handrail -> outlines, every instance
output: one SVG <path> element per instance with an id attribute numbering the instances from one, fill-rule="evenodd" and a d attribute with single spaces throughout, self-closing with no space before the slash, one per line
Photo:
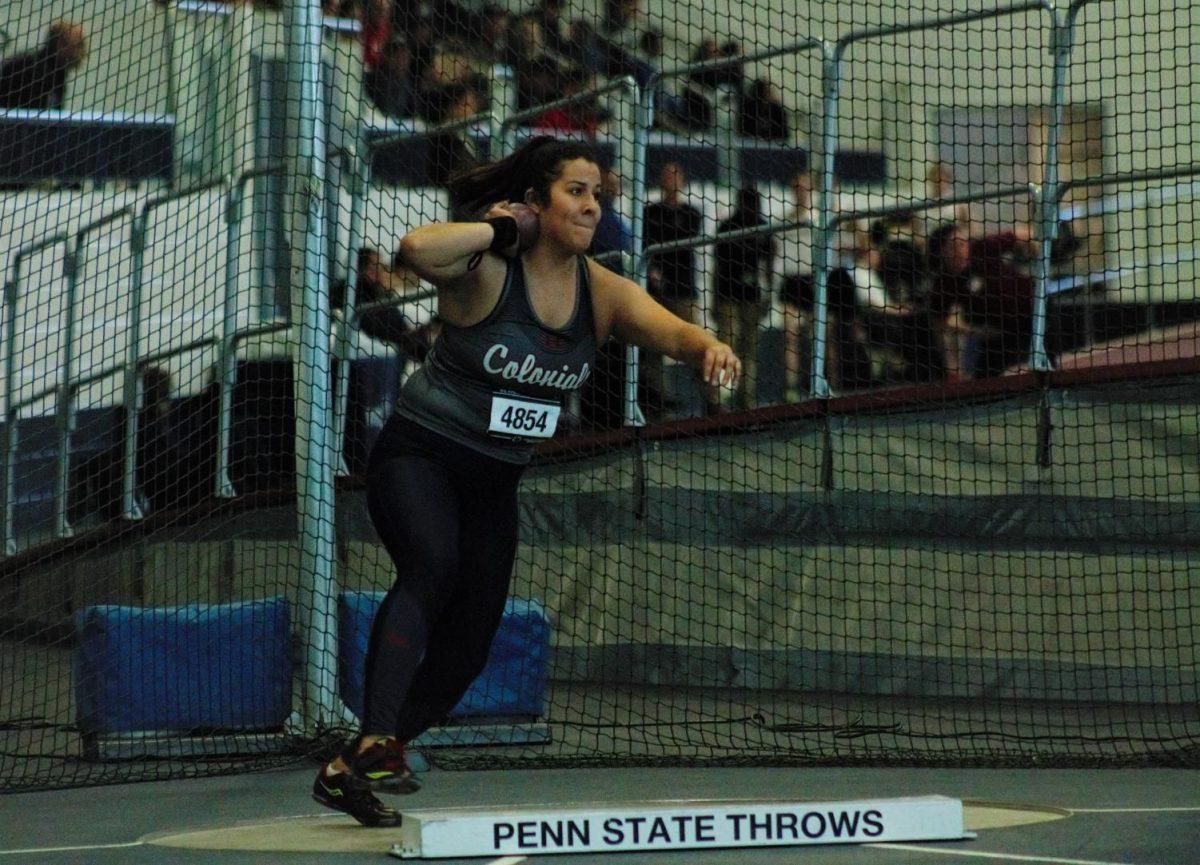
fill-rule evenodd
<path id="1" fill-rule="evenodd" d="M 6 418 L 4 435 L 6 452 L 11 454 L 11 460 L 6 460 L 8 478 L 12 476 L 16 453 L 16 426 L 15 415 L 23 408 L 37 403 L 62 392 L 62 385 L 55 384 L 22 399 L 14 401 L 12 405 L 12 416 Z M 202 338 L 146 355 L 140 361 L 141 368 L 175 356 L 219 345 L 221 340 L 216 336 Z M 6 490 L 4 497 L 4 520 L 5 530 L 3 555 L 13 555 L 17 550 L 12 529 L 15 506 L 15 484 Z M 72 382 L 70 389 L 72 395 L 82 387 L 125 372 L 126 364 L 117 364 Z M 283 322 L 246 328 L 235 335 L 235 344 L 255 336 L 288 329 L 292 326 Z M 13 441 L 8 443 L 9 429 L 13 429 Z"/>
<path id="2" fill-rule="evenodd" d="M 592 89 L 560 98 L 512 113 L 500 121 L 502 129 L 519 125 L 524 121 L 542 116 L 548 111 L 573 105 L 607 93 L 619 91 L 636 91 L 637 87 L 636 82 L 630 74 L 611 79 L 608 83 Z"/>
<path id="3" fill-rule="evenodd" d="M 1169 180 L 1185 177 L 1192 177 L 1200 175 L 1200 163 L 1187 166 L 1154 170 L 1131 172 L 1108 173 L 1091 177 L 1066 180 L 1061 182 L 1058 189 L 1060 198 L 1069 190 L 1082 187 L 1109 186 L 1160 180 Z"/>
<path id="4" fill-rule="evenodd" d="M 1047 296 L 1050 297 L 1079 288 L 1085 288 L 1101 282 L 1107 283 L 1125 276 L 1150 271 L 1155 271 L 1172 265 L 1193 263 L 1200 260 L 1200 251 L 1194 250 L 1167 256 L 1163 255 L 1152 256 L 1132 264 L 1106 268 L 1102 271 L 1078 275 L 1058 277 L 1048 280 Z"/>
<path id="5" fill-rule="evenodd" d="M 88 223 L 77 230 L 67 254 L 65 265 L 66 284 L 65 307 L 65 321 L 60 368 L 59 393 L 56 410 L 58 451 L 56 462 L 56 478 L 54 491 L 55 533 L 60 538 L 73 536 L 73 531 L 68 520 L 68 505 L 70 470 L 70 438 L 75 426 L 74 420 L 72 383 L 74 372 L 75 312 L 81 252 L 85 239 L 90 233 L 122 219 L 135 216 L 134 208 L 128 205 Z"/>
<path id="6" fill-rule="evenodd" d="M 835 50 L 835 59 L 840 60 L 846 48 L 855 43 L 881 37 L 955 26 L 965 23 L 1032 11 L 1041 10 L 1053 16 L 1055 12 L 1054 3 L 1049 0 L 1032 0 L 1032 2 L 1011 4 L 970 12 L 954 13 L 941 18 L 922 19 L 904 24 L 862 28 L 853 31 L 837 40 Z"/>
<path id="7" fill-rule="evenodd" d="M 347 309 L 355 308 L 358 273 L 358 251 L 363 245 L 363 226 L 367 193 L 370 185 L 370 165 L 354 148 L 336 147 L 329 154 L 338 156 L 350 179 L 349 190 L 351 201 L 350 219 L 348 229 L 348 261 L 344 300 Z M 333 398 L 334 408 L 333 443 L 337 474 L 344 476 L 350 473 L 344 457 L 344 432 L 349 390 L 349 370 L 346 361 L 351 353 L 352 333 L 357 323 L 352 321 L 339 329 L 333 350 L 336 357 L 341 360 L 336 371 Z"/>
<path id="8" fill-rule="evenodd" d="M 367 142 L 370 149 L 386 145 L 439 134 L 473 128 L 499 121 L 495 113 L 489 110 L 464 119 L 453 121 L 422 129 L 401 130 L 372 138 Z"/>
<path id="9" fill-rule="evenodd" d="M 404 294 L 395 294 L 386 298 L 356 307 L 346 320 L 352 320 L 356 322 L 361 322 L 363 316 L 377 310 L 401 306 L 411 303 L 435 299 L 438 293 L 437 288 L 431 288 Z"/>
<path id="10" fill-rule="evenodd" d="M 22 265 L 27 258 L 41 251 L 70 241 L 70 234 L 58 233 L 27 245 L 16 252 L 13 258 L 13 277 L 4 285 L 4 305 L 8 311 L 6 316 L 4 406 L 5 418 L 0 459 L 3 471 L 3 480 L 0 492 L 3 502 L 0 523 L 0 554 L 7 555 L 15 552 L 14 519 L 15 497 L 15 464 L 17 441 L 16 427 L 18 406 L 14 404 L 16 373 L 15 365 L 16 349 L 16 321 L 19 298 Z"/>
<path id="11" fill-rule="evenodd" d="M 130 284 L 129 315 L 130 326 L 128 331 L 123 396 L 125 427 L 123 439 L 122 516 L 126 519 L 139 519 L 144 516 L 138 503 L 136 492 L 136 468 L 139 430 L 136 420 L 141 400 L 141 314 L 142 292 L 144 281 L 144 258 L 149 230 L 150 214 L 158 207 L 227 185 L 228 179 L 215 179 L 201 182 L 152 198 L 144 203 L 135 222 L 131 239 L 132 267 Z"/>
<path id="12" fill-rule="evenodd" d="M 70 464 L 70 438 L 75 426 L 75 398 L 81 388 L 124 371 L 123 399 L 125 422 L 123 449 L 122 513 L 125 518 L 136 519 L 142 516 L 136 501 L 137 410 L 140 399 L 140 371 L 150 363 L 222 342 L 232 348 L 250 336 L 286 329 L 290 325 L 272 324 L 235 331 L 236 314 L 231 303 L 223 317 L 226 333 L 223 341 L 211 336 L 144 356 L 140 356 L 141 300 L 145 248 L 150 213 L 160 206 L 224 186 L 230 192 L 226 215 L 235 232 L 241 217 L 240 205 L 247 184 L 256 177 L 281 173 L 278 165 L 250 169 L 235 179 L 224 178 L 198 182 L 142 203 L 140 210 L 131 204 L 99 217 L 70 233 L 59 233 L 24 246 L 14 255 L 12 279 L 4 286 L 4 305 L 9 309 L 5 350 L 5 417 L 1 461 L 4 476 L 0 489 L 3 501 L 0 523 L 0 554 L 14 553 L 15 465 L 17 446 L 17 417 L 20 409 L 56 394 L 57 455 L 54 494 L 56 535 L 67 538 L 72 532 L 68 519 Z M 87 235 L 126 216 L 133 219 L 130 243 L 134 255 L 130 291 L 130 328 L 125 361 L 76 378 L 74 369 L 75 307 L 81 252 Z M 55 385 L 22 400 L 15 399 L 16 314 L 24 263 L 31 255 L 60 244 L 67 244 L 64 262 L 66 316 L 59 379 Z M 236 252 L 230 248 L 226 265 L 236 267 Z"/>
<path id="13" fill-rule="evenodd" d="M 226 250 L 220 351 L 217 370 L 218 386 L 218 441 L 217 466 L 214 475 L 214 494 L 219 498 L 230 498 L 236 494 L 229 474 L 229 454 L 232 438 L 232 393 L 236 362 L 237 261 L 240 254 L 241 226 L 243 207 L 249 183 L 262 177 L 283 175 L 284 167 L 275 163 L 245 170 L 229 185 L 225 212 L 226 234 Z"/>
<path id="14" fill-rule="evenodd" d="M 1058 213 L 1060 219 L 1068 220 L 1100 216 L 1128 211 L 1151 205 L 1160 205 L 1180 200 L 1187 193 L 1200 193 L 1200 181 L 1192 181 L 1167 187 L 1154 187 L 1138 192 L 1120 193 L 1095 200 L 1060 206 Z"/>

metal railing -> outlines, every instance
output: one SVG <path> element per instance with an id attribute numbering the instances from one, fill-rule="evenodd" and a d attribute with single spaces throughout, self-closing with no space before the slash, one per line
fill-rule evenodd
<path id="1" fill-rule="evenodd" d="M 1081 11 L 1095 0 L 1075 0 L 1065 10 L 1040 0 L 895 25 L 855 30 L 834 41 L 809 39 L 739 57 L 718 59 L 655 71 L 640 91 L 632 77 L 620 77 L 592 90 L 520 111 L 498 110 L 417 132 L 403 132 L 372 141 L 372 147 L 398 140 L 481 127 L 487 129 L 494 159 L 505 155 L 515 146 L 515 128 L 547 111 L 618 91 L 633 95 L 632 117 L 618 117 L 616 137 L 628 150 L 620 164 L 631 165 L 632 249 L 625 259 L 635 280 L 644 285 L 651 257 L 666 252 L 802 227 L 814 229 L 815 251 L 811 394 L 817 398 L 830 395 L 825 368 L 829 274 L 833 267 L 833 233 L 844 223 L 909 211 L 1016 196 L 1030 196 L 1036 212 L 1035 227 L 1039 251 L 1034 274 L 1036 289 L 1030 361 L 1037 370 L 1050 368 L 1044 345 L 1049 258 L 1063 197 L 1072 188 L 1192 177 L 1200 172 L 1195 167 L 1060 182 L 1057 159 L 1076 24 Z M 57 458 L 54 493 L 55 533 L 64 538 L 72 533 L 67 517 L 71 435 L 75 422 L 75 398 L 81 387 L 122 372 L 125 437 L 122 448 L 122 513 L 127 520 L 141 517 L 136 488 L 137 423 L 142 371 L 148 363 L 191 351 L 219 346 L 218 459 L 213 493 L 222 498 L 236 495 L 228 470 L 232 433 L 232 399 L 238 344 L 254 335 L 285 330 L 291 325 L 275 323 L 237 331 L 237 262 L 246 186 L 257 177 L 279 173 L 278 167 L 246 171 L 234 180 L 211 181 L 151 200 L 136 214 L 126 207 L 95 221 L 72 235 L 59 234 L 22 248 L 14 257 L 13 278 L 5 287 L 4 303 L 7 308 L 5 410 L 3 441 L 3 550 L 12 552 L 17 420 L 21 409 L 55 395 Z M 1044 180 L 1038 185 L 991 189 L 972 194 L 886 207 L 834 212 L 833 159 L 839 143 L 838 116 L 846 52 L 854 44 L 1030 12 L 1047 16 L 1052 57 L 1051 108 Z M 774 222 L 747 229 L 646 247 L 643 243 L 646 157 L 660 86 L 665 80 L 808 52 L 821 57 L 823 122 L 820 143 L 820 179 L 811 221 Z M 221 334 L 143 356 L 140 314 L 149 216 L 157 207 L 216 188 L 226 189 L 226 256 Z M 77 378 L 74 357 L 80 248 L 87 234 L 126 216 L 134 219 L 130 243 L 134 262 L 130 285 L 130 323 L 125 363 Z M 66 312 L 57 384 L 20 400 L 15 399 L 15 321 L 24 264 L 30 256 L 65 243 Z M 354 295 L 357 272 L 356 252 L 363 241 L 366 199 L 371 183 L 368 160 L 351 150 L 336 150 L 348 177 L 351 205 L 345 318 L 333 353 L 340 361 L 334 388 L 334 451 L 340 461 L 343 452 L 350 363 L 360 316 L 370 309 L 411 302 L 427 295 L 401 296 L 357 310 Z M 627 358 L 625 423 L 643 423 L 636 395 L 638 352 L 632 347 Z M 724 157 L 736 176 L 735 156 Z"/>
<path id="2" fill-rule="evenodd" d="M 638 100 L 638 109 L 634 119 L 633 172 L 631 195 L 634 204 L 631 219 L 632 247 L 631 251 L 632 277 L 639 285 L 646 286 L 651 255 L 672 248 L 687 248 L 687 245 L 644 248 L 644 203 L 646 199 L 646 157 L 656 109 L 655 101 L 660 84 L 664 81 L 697 73 L 737 68 L 747 63 L 816 51 L 827 52 L 829 46 L 822 40 L 809 38 L 781 47 L 732 58 L 723 58 L 682 65 L 669 70 L 659 70 L 652 74 Z M 628 426 L 642 426 L 645 422 L 637 397 L 641 351 L 635 345 L 626 348 L 624 400 L 624 423 Z M 722 137 L 725 148 L 732 150 L 732 136 L 727 131 Z M 717 242 L 714 237 L 698 240 L 694 246 Z M 725 157 L 727 165 L 733 158 L 728 152 Z"/>
<path id="3" fill-rule="evenodd" d="M 138 503 L 136 473 L 138 445 L 137 417 L 141 401 L 141 373 L 151 364 L 194 351 L 219 347 L 217 382 L 219 390 L 217 464 L 213 494 L 224 498 L 236 494 L 228 474 L 232 439 L 232 399 L 238 345 L 251 337 L 288 330 L 292 325 L 278 322 L 237 329 L 237 266 L 246 186 L 256 178 L 282 172 L 278 165 L 244 171 L 238 178 L 209 181 L 147 200 L 138 211 L 130 204 L 87 224 L 72 234 L 60 233 L 20 248 L 14 255 L 12 279 L 4 285 L 5 331 L 4 423 L 0 462 L 3 468 L 0 546 L 6 556 L 17 551 L 14 523 L 18 425 L 21 409 L 55 396 L 56 440 L 54 496 L 54 535 L 63 539 L 74 534 L 68 519 L 71 465 L 71 437 L 76 425 L 76 395 L 84 387 L 117 375 L 123 376 L 122 403 L 124 426 L 121 447 L 121 514 L 132 521 L 144 516 Z M 160 207 L 215 189 L 225 189 L 226 260 L 220 334 L 143 354 L 141 312 L 149 218 Z M 132 263 L 129 285 L 129 323 L 124 361 L 78 377 L 74 368 L 77 291 L 82 247 L 88 234 L 124 217 L 133 219 L 129 240 Z M 67 245 L 63 260 L 65 281 L 63 334 L 57 383 L 18 400 L 16 325 L 25 262 L 32 256 L 59 245 Z"/>

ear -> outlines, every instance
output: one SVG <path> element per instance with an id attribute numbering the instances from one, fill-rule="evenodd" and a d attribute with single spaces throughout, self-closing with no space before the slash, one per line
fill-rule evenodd
<path id="1" fill-rule="evenodd" d="M 531 187 L 526 190 L 524 197 L 524 203 L 528 205 L 536 210 L 540 209 L 541 202 L 539 200 L 533 187 Z"/>

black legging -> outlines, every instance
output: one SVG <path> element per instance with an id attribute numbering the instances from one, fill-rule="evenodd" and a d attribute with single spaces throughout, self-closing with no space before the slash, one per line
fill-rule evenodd
<path id="1" fill-rule="evenodd" d="M 517 545 L 517 486 L 524 467 L 490 458 L 393 415 L 372 452 L 368 474 L 368 507 L 373 522 L 397 569 L 397 579 L 375 615 L 367 658 L 362 735 L 390 735 L 406 743 L 447 716 L 482 670 L 503 613 Z"/>

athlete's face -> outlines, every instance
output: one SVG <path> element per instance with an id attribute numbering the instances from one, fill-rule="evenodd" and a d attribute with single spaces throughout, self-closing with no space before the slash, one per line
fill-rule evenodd
<path id="1" fill-rule="evenodd" d="M 550 187 L 548 200 L 538 206 L 541 237 L 555 242 L 574 254 L 586 252 L 591 244 L 600 216 L 601 171 L 595 163 L 578 157 L 563 163 L 559 175 Z"/>

